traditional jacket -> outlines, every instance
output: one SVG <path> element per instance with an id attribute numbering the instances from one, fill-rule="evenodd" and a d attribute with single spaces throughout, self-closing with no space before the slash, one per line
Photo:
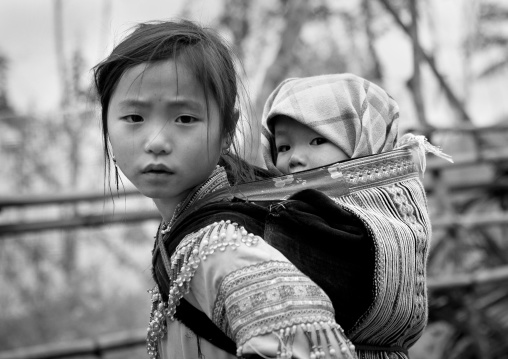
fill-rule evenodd
<path id="1" fill-rule="evenodd" d="M 148 337 L 148 348 L 150 357 L 179 358 L 229 358 L 234 356 L 296 358 L 355 358 L 354 347 L 346 338 L 342 329 L 335 321 L 333 306 L 327 294 L 306 275 L 297 268 L 279 251 L 264 240 L 264 218 L 267 212 L 265 207 L 231 199 L 231 192 L 226 188 L 206 192 L 202 187 L 195 192 L 205 194 L 202 198 L 182 207 L 189 207 L 167 234 L 159 233 L 157 246 L 154 251 L 154 259 L 162 257 L 162 261 L 154 260 L 154 272 L 159 284 L 153 292 L 153 305 Z M 231 346 L 224 347 L 206 331 L 199 319 L 209 319 L 233 342 L 234 352 L 228 352 Z M 216 182 L 215 176 L 226 176 L 218 170 L 205 185 Z M 196 199 L 196 193 L 189 196 Z"/>

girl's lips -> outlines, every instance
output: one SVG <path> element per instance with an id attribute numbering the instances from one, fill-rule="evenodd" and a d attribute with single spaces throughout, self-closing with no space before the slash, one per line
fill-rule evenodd
<path id="1" fill-rule="evenodd" d="M 169 168 L 163 164 L 148 164 L 142 171 L 143 173 L 160 174 L 173 174 L 173 171 Z"/>

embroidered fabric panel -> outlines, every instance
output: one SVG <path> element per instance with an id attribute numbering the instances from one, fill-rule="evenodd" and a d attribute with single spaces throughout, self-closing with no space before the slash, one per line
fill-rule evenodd
<path id="1" fill-rule="evenodd" d="M 369 230 L 373 233 L 376 250 L 375 286 L 376 298 L 370 309 L 357 323 L 349 334 L 354 342 L 409 347 L 419 338 L 426 324 L 427 316 L 427 296 L 425 282 L 426 273 L 425 268 L 431 234 L 430 222 L 427 211 L 427 203 L 423 187 L 417 177 L 393 184 L 361 190 L 349 195 L 334 199 L 337 203 L 354 212 L 367 223 Z M 379 355 L 372 352 L 373 358 Z"/>
<path id="2" fill-rule="evenodd" d="M 404 155 L 396 153 L 389 153 L 384 158 L 380 156 L 358 159 L 354 165 L 346 162 L 342 167 L 342 172 L 345 179 L 348 182 L 351 193 L 363 189 L 395 183 L 410 178 L 418 178 L 418 173 L 412 157 L 409 153 Z"/>
<path id="3" fill-rule="evenodd" d="M 334 320 L 334 311 L 331 303 L 325 292 L 298 270 L 295 266 L 288 262 L 274 261 L 269 261 L 239 269 L 226 276 L 221 284 L 214 307 L 212 320 L 224 331 L 230 333 L 239 346 L 251 338 L 302 323 L 328 322 Z"/>
<path id="4" fill-rule="evenodd" d="M 418 178 L 419 174 L 410 151 L 405 149 L 391 151 L 373 156 L 368 156 L 317 168 L 303 172 L 281 176 L 245 184 L 232 188 L 232 193 L 240 198 L 248 198 L 252 201 L 273 201 L 285 199 L 296 192 L 310 188 L 319 190 L 330 196 L 341 196 L 365 189 L 391 184 L 411 178 Z"/>

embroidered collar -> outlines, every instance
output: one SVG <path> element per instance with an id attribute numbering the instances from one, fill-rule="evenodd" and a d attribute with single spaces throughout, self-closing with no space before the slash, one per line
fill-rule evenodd
<path id="1" fill-rule="evenodd" d="M 160 228 L 160 233 L 163 235 L 170 232 L 172 226 L 178 217 L 189 208 L 193 204 L 207 195 L 212 193 L 219 189 L 230 186 L 227 177 L 226 172 L 223 167 L 217 165 L 216 167 L 208 179 L 200 186 L 193 191 L 181 202 L 177 205 L 170 221 L 162 222 Z"/>
<path id="2" fill-rule="evenodd" d="M 181 202 L 176 207 L 174 213 L 170 221 L 166 223 L 161 223 L 157 234 L 154 248 L 152 254 L 152 258 L 156 258 L 157 252 L 160 252 L 166 271 L 169 275 L 171 267 L 169 257 L 164 244 L 165 238 L 172 228 L 177 219 L 196 202 L 208 195 L 218 190 L 229 186 L 226 173 L 223 167 L 217 165 L 216 167 L 208 179 L 200 186 L 193 191 Z"/>

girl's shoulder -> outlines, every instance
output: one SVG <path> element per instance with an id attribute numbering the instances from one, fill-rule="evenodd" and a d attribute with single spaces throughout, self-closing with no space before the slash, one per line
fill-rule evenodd
<path id="1" fill-rule="evenodd" d="M 216 224 L 222 221 L 224 222 L 228 221 L 232 223 L 236 223 L 251 232 L 257 235 L 262 235 L 264 228 L 264 222 L 268 209 L 263 206 L 229 197 L 225 197 L 215 202 L 209 203 L 203 206 L 200 206 L 186 214 L 178 221 L 175 224 L 172 230 L 171 237 L 180 240 L 189 234 L 198 232 L 209 226 Z"/>

